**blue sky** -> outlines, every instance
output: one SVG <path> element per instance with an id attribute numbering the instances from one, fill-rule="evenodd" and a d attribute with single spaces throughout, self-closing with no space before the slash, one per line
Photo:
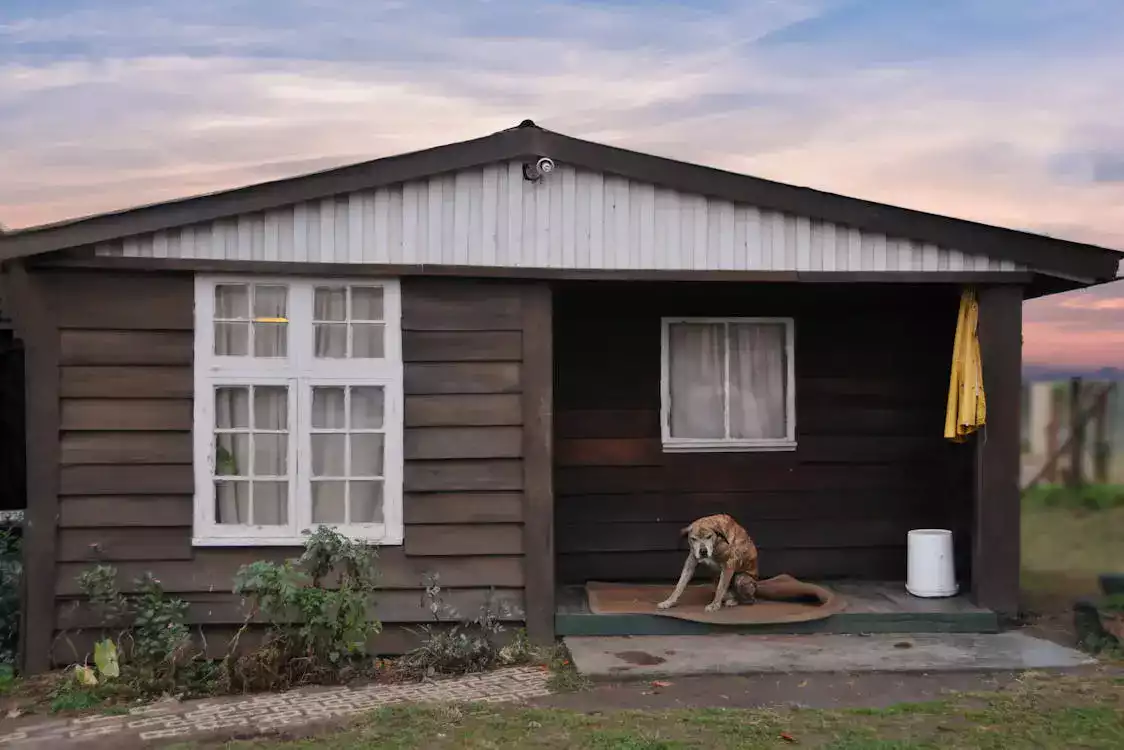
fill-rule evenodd
<path id="1" fill-rule="evenodd" d="M 764 0 L 686 2 L 485 0 L 254 0 L 3 0 L 0 17 L 0 221 L 16 227 L 231 186 L 486 134 L 528 117 L 559 132 L 870 199 L 1124 248 L 1124 2 L 1114 0 Z M 1124 292 L 1115 286 L 1026 305 L 1029 359 L 1092 360 L 1107 346 L 1124 352 Z"/>

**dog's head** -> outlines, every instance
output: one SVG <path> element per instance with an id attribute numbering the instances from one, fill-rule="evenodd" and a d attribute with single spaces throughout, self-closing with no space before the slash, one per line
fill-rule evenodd
<path id="1" fill-rule="evenodd" d="M 681 530 L 687 538 L 691 553 L 698 561 L 714 557 L 716 548 L 720 544 L 729 544 L 728 540 L 721 526 L 712 519 L 704 518 L 696 521 Z"/>

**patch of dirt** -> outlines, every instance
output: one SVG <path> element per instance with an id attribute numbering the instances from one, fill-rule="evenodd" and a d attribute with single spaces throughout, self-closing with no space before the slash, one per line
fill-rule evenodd
<path id="1" fill-rule="evenodd" d="M 1002 690 L 1015 683 L 1020 676 L 1020 672 L 941 672 L 937 673 L 909 673 L 725 675 L 685 677 L 655 686 L 650 681 L 627 681 L 598 683 L 591 690 L 532 699 L 530 706 L 561 708 L 589 713 L 635 709 L 653 710 L 708 707 L 739 708 L 796 707 L 833 709 L 842 708 L 885 708 L 896 704 L 939 700 L 961 692 L 986 692 Z"/>
<path id="2" fill-rule="evenodd" d="M 623 651 L 612 654 L 621 660 L 631 664 L 643 666 L 654 666 L 660 664 L 665 663 L 666 659 L 641 651 Z"/>

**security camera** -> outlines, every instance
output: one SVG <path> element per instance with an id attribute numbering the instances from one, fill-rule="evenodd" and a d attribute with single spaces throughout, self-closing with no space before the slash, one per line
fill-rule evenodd
<path id="1" fill-rule="evenodd" d="M 554 170 L 555 165 L 552 159 L 545 157 L 541 157 L 534 164 L 528 163 L 524 164 L 523 170 L 525 179 L 531 181 L 537 181 Z"/>

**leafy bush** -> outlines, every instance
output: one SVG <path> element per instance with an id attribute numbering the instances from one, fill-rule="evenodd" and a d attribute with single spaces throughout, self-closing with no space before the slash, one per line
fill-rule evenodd
<path id="1" fill-rule="evenodd" d="M 323 525 L 309 537 L 302 557 L 279 564 L 261 560 L 242 567 L 235 577 L 234 592 L 242 596 L 248 611 L 239 639 L 254 619 L 269 623 L 264 643 L 246 656 L 235 657 L 236 640 L 226 661 L 227 675 L 233 689 L 277 689 L 313 681 L 334 683 L 363 672 L 368 639 L 381 631 L 381 623 L 370 616 L 377 582 L 377 552 L 373 546 L 352 540 Z M 335 578 L 334 587 L 329 587 L 329 578 Z"/>
<path id="2" fill-rule="evenodd" d="M 1124 486 L 1092 484 L 1076 488 L 1070 488 L 1063 485 L 1040 484 L 1027 489 L 1023 496 L 1023 502 L 1029 508 L 1053 508 L 1073 510 L 1100 511 L 1124 507 Z"/>
<path id="3" fill-rule="evenodd" d="M 461 674 L 483 671 L 496 666 L 522 663 L 530 659 L 533 651 L 523 630 L 518 631 L 512 642 L 505 646 L 501 645 L 501 635 L 505 630 L 503 620 L 511 617 L 511 610 L 505 603 L 495 606 L 494 592 L 490 591 L 476 616 L 469 620 L 460 619 L 460 614 L 442 599 L 438 574 L 426 574 L 423 603 L 435 622 L 422 626 L 414 632 L 422 637 L 421 645 L 401 657 L 398 664 L 405 674 L 418 679 L 439 675 Z M 454 621 L 451 625 L 444 625 L 441 620 Z"/>
<path id="4" fill-rule="evenodd" d="M 201 651 L 194 648 L 186 622 L 187 603 L 166 594 L 158 581 L 148 572 L 134 580 L 137 594 L 123 595 L 117 584 L 117 569 L 108 565 L 99 565 L 80 573 L 76 580 L 91 609 L 102 619 L 104 639 L 95 644 L 96 673 L 83 663 L 75 666 L 73 682 L 88 687 L 94 684 L 143 695 L 169 693 L 192 695 L 210 692 L 214 668 L 205 662 Z"/>
<path id="5" fill-rule="evenodd" d="M 20 549 L 21 541 L 19 536 L 6 529 L 0 529 L 0 664 L 14 664 L 18 647 L 21 599 L 21 584 L 22 566 Z"/>

